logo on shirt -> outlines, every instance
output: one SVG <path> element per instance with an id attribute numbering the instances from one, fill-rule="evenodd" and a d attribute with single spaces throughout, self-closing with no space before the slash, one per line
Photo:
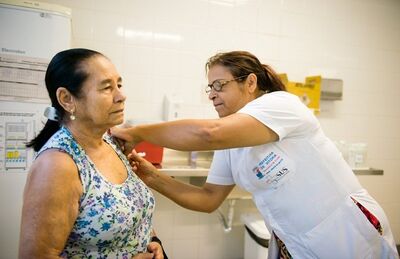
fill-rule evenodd
<path id="1" fill-rule="evenodd" d="M 256 165 L 252 170 L 255 175 L 259 180 L 263 180 L 268 184 L 278 183 L 280 179 L 288 173 L 289 173 L 289 169 L 285 166 L 283 164 L 284 160 L 283 157 L 276 153 L 272 151 Z"/>

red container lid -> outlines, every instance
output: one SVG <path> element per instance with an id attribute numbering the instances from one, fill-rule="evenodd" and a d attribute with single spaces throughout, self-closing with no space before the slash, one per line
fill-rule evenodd
<path id="1" fill-rule="evenodd" d="M 163 155 L 163 147 L 144 141 L 139 143 L 135 146 L 135 148 L 136 152 L 140 153 L 138 152 L 144 153 L 144 158 L 150 162 L 155 165 L 160 165 L 162 161 Z"/>

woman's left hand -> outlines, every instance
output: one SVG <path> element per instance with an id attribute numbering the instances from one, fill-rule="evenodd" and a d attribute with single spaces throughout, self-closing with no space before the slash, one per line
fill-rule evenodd
<path id="1" fill-rule="evenodd" d="M 155 255 L 154 256 L 153 259 L 164 259 L 163 252 L 163 250 L 161 246 L 158 242 L 150 242 L 147 247 L 148 251 Z"/>

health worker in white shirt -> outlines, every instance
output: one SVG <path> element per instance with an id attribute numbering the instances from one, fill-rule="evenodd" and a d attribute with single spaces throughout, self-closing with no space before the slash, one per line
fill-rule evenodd
<path id="1" fill-rule="evenodd" d="M 130 155 L 131 163 L 139 177 L 150 187 L 187 209 L 204 212 L 211 212 L 217 209 L 232 190 L 236 184 L 251 193 L 254 201 L 272 235 L 270 242 L 268 258 L 342 258 L 399 258 L 388 220 L 383 210 L 361 185 L 356 177 L 331 140 L 326 137 L 316 117 L 296 96 L 285 91 L 285 87 L 277 74 L 267 65 L 262 64 L 253 54 L 243 51 L 233 51 L 214 55 L 207 61 L 206 67 L 209 84 L 206 90 L 220 118 L 210 119 L 180 120 L 162 123 L 135 126 L 125 129 L 113 129 L 111 134 L 125 141 L 126 148 L 144 140 L 165 147 L 178 150 L 216 150 L 206 183 L 201 187 L 183 183 L 159 171 L 150 163 L 139 156 L 133 151 Z"/>

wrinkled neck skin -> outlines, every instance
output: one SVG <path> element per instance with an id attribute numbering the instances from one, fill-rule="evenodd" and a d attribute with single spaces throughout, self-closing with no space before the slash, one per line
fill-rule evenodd
<path id="1" fill-rule="evenodd" d="M 103 145 L 104 143 L 103 139 L 103 135 L 107 132 L 108 129 L 104 128 L 88 127 L 77 122 L 73 121 L 69 121 L 63 125 L 69 129 L 75 139 L 80 145 L 86 149 L 87 148 L 97 148 Z"/>

